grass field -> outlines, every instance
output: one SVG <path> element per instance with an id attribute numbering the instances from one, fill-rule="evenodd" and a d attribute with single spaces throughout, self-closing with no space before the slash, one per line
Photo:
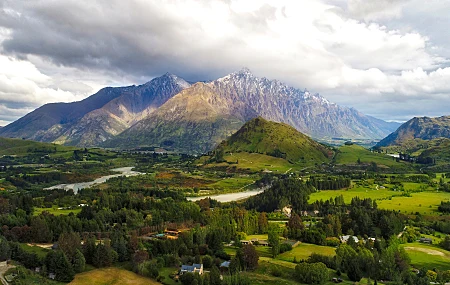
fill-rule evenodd
<path id="1" fill-rule="evenodd" d="M 233 167 L 235 166 L 240 169 L 244 169 L 256 172 L 265 170 L 274 172 L 275 173 L 284 173 L 289 170 L 297 170 L 303 168 L 299 165 L 291 164 L 287 160 L 266 155 L 255 153 L 251 153 L 242 152 L 238 153 L 234 153 L 225 155 L 224 158 L 227 162 L 233 163 L 233 164 L 224 163 L 214 164 L 209 164 L 205 167 L 214 167 L 218 166 Z M 237 164 L 234 163 L 238 162 Z"/>
<path id="2" fill-rule="evenodd" d="M 171 278 L 170 279 L 170 274 L 172 274 L 174 272 L 178 272 L 179 270 L 179 268 L 165 267 L 159 270 L 160 277 L 161 276 L 165 277 L 164 278 L 162 282 L 163 284 L 168 285 L 176 285 L 181 283 L 177 282 Z"/>
<path id="3" fill-rule="evenodd" d="M 68 284 L 73 285 L 86 285 L 84 284 L 93 285 L 145 285 L 160 284 L 160 283 L 148 278 L 143 277 L 136 274 L 132 272 L 123 269 L 115 268 L 106 268 L 104 269 L 98 269 L 82 273 L 76 275 L 74 280 Z"/>
<path id="4" fill-rule="evenodd" d="M 20 246 L 23 250 L 29 253 L 35 253 L 41 258 L 45 258 L 47 254 L 49 251 L 49 249 L 47 249 L 37 246 L 31 246 L 27 244 L 23 243 L 21 243 Z"/>
<path id="5" fill-rule="evenodd" d="M 56 215 L 54 216 L 63 215 L 67 215 L 71 213 L 78 214 L 80 211 L 81 213 L 81 208 L 71 209 L 67 210 L 61 209 L 56 208 L 58 207 L 55 207 L 51 208 L 34 208 L 33 216 L 34 215 L 36 216 L 41 214 L 42 212 L 47 211 L 51 214 Z"/>
<path id="6" fill-rule="evenodd" d="M 207 189 L 208 188 L 215 189 L 225 191 L 237 191 L 241 190 L 254 183 L 255 180 L 251 177 L 230 177 L 228 178 L 222 179 L 212 184 L 208 185 Z"/>
<path id="7" fill-rule="evenodd" d="M 446 192 L 433 192 L 425 191 L 427 192 L 412 193 L 410 197 L 394 197 L 390 200 L 377 201 L 379 208 L 384 209 L 394 210 L 398 210 L 402 213 L 408 214 L 418 212 L 424 215 L 437 215 L 440 213 L 436 210 L 442 201 L 449 201 L 450 197 L 450 193 Z"/>
<path id="8" fill-rule="evenodd" d="M 301 243 L 296 247 L 292 250 L 284 253 L 278 256 L 277 258 L 285 261 L 293 262 L 295 256 L 298 261 L 302 259 L 307 259 L 312 253 L 316 253 L 330 256 L 334 256 L 336 248 L 332 247 L 315 245 L 313 244 Z"/>
<path id="9" fill-rule="evenodd" d="M 347 190 L 324 190 L 314 193 L 310 195 L 309 203 L 311 203 L 320 200 L 328 200 L 335 197 L 342 195 L 344 198 L 345 203 L 350 203 L 352 198 L 357 196 L 361 198 L 367 198 L 376 199 L 387 198 L 393 195 L 398 195 L 400 192 L 391 191 L 387 189 L 383 189 L 375 190 L 372 186 L 371 188 L 361 187 L 355 187 Z"/>
<path id="10" fill-rule="evenodd" d="M 422 243 L 410 243 L 402 245 L 405 249 L 411 259 L 411 263 L 414 267 L 419 268 L 426 267 L 424 268 L 431 269 L 436 268 L 440 270 L 448 270 L 450 267 L 450 252 L 434 246 L 430 245 L 420 244 Z"/>
<path id="11" fill-rule="evenodd" d="M 367 164 L 373 162 L 377 163 L 379 166 L 382 165 L 389 167 L 407 167 L 408 165 L 403 162 L 398 162 L 390 156 L 386 155 L 387 154 L 374 153 L 363 147 L 358 145 L 353 145 L 347 146 L 345 145 L 340 147 L 335 159 L 336 164 L 357 164 L 358 157 L 360 159 L 360 163 Z"/>

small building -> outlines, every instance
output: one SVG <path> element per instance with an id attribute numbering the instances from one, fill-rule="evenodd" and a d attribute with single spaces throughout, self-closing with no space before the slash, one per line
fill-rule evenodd
<path id="1" fill-rule="evenodd" d="M 259 240 L 259 245 L 262 246 L 269 246 L 269 243 L 267 241 L 263 240 L 261 240 L 260 242 Z"/>
<path id="2" fill-rule="evenodd" d="M 346 235 L 345 236 L 341 236 L 340 239 L 341 243 L 347 243 L 350 238 L 351 236 L 355 242 L 358 243 L 359 241 L 359 240 L 356 236 Z"/>
<path id="3" fill-rule="evenodd" d="M 421 243 L 432 244 L 433 240 L 430 238 L 420 238 L 419 241 Z"/>
<path id="4" fill-rule="evenodd" d="M 194 264 L 192 265 L 182 265 L 180 272 L 180 276 L 181 275 L 187 272 L 192 273 L 197 273 L 201 275 L 203 274 L 203 264 Z"/>
<path id="5" fill-rule="evenodd" d="M 242 240 L 240 241 L 242 245 L 247 245 L 252 244 L 252 242 L 248 240 Z"/>
<path id="6" fill-rule="evenodd" d="M 54 273 L 49 273 L 48 278 L 54 280 L 55 280 L 56 276 L 56 274 Z"/>

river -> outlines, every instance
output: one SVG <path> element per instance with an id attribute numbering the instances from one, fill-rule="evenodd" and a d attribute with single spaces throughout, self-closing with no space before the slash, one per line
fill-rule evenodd
<path id="1" fill-rule="evenodd" d="M 61 184 L 46 188 L 43 190 L 63 189 L 67 191 L 68 190 L 73 190 L 76 195 L 80 189 L 88 188 L 94 185 L 103 183 L 107 181 L 108 179 L 121 176 L 126 176 L 126 177 L 139 175 L 146 174 L 144 173 L 139 172 L 135 171 L 131 171 L 133 167 L 121 167 L 123 168 L 118 168 L 112 169 L 110 170 L 116 172 L 120 172 L 120 173 L 101 177 L 89 182 L 84 182 L 69 184 Z"/>
<path id="2" fill-rule="evenodd" d="M 237 201 L 248 198 L 249 197 L 254 196 L 265 191 L 268 187 L 262 187 L 264 188 L 260 188 L 246 191 L 243 192 L 231 193 L 214 195 L 197 197 L 188 197 L 187 200 L 192 201 L 196 201 L 209 197 L 220 202 L 228 202 Z"/>

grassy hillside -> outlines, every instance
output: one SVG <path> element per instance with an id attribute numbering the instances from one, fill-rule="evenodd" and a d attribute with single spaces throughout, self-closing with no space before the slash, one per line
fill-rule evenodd
<path id="1" fill-rule="evenodd" d="M 106 268 L 104 269 L 98 269 L 82 273 L 76 275 L 75 279 L 69 284 L 72 285 L 82 285 L 86 284 L 93 285 L 129 285 L 160 284 L 160 283 L 148 278 L 143 277 L 136 274 L 130 271 L 125 270 L 117 268 Z"/>
<path id="2" fill-rule="evenodd" d="M 429 140 L 443 137 L 450 138 L 450 116 L 443 116 L 434 118 L 424 117 L 416 117 L 403 124 L 394 132 L 382 140 L 376 145 L 379 147 L 383 147 L 387 146 L 400 145 L 407 141 L 417 139 Z"/>
<path id="3" fill-rule="evenodd" d="M 50 153 L 68 151 L 72 151 L 77 148 L 68 147 L 47 143 L 38 142 L 27 140 L 18 139 L 4 138 L 0 137 L 0 155 L 24 155 L 30 152 L 41 152 L 46 154 Z"/>
<path id="4" fill-rule="evenodd" d="M 271 122 L 259 117 L 249 121 L 238 131 L 227 140 L 221 143 L 218 148 L 225 153 L 237 153 L 242 152 L 263 154 L 274 157 L 282 158 L 293 164 L 304 164 L 328 162 L 333 153 L 330 149 L 316 142 L 307 136 L 299 132 L 292 127 L 286 124 Z"/>
<path id="5" fill-rule="evenodd" d="M 383 165 L 389 167 L 399 167 L 406 166 L 406 164 L 402 162 L 398 162 L 390 156 L 381 153 L 373 152 L 363 147 L 356 145 L 344 145 L 339 148 L 335 158 L 335 164 L 357 164 L 359 158 L 359 163 L 364 164 L 374 162 L 381 166 Z"/>

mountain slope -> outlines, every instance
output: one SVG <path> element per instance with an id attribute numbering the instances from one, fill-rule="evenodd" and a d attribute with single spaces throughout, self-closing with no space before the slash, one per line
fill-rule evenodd
<path id="1" fill-rule="evenodd" d="M 378 143 L 375 147 L 384 147 L 389 146 L 406 144 L 410 141 L 415 139 L 430 140 L 443 137 L 444 138 L 450 138 L 450 116 L 443 116 L 441 117 L 432 118 L 428 117 L 415 117 L 403 124 L 394 132 L 389 135 Z"/>
<path id="2" fill-rule="evenodd" d="M 0 136 L 9 137 L 17 137 L 69 145 L 88 146 L 95 146 L 108 139 L 122 132 L 138 121 L 147 116 L 154 111 L 171 97 L 191 85 L 183 79 L 168 73 L 160 77 L 156 78 L 145 84 L 138 86 L 134 86 L 114 88 L 109 87 L 104 89 L 80 102 L 47 104 L 0 130 Z"/>
<path id="3" fill-rule="evenodd" d="M 267 121 L 260 116 L 247 122 L 234 134 L 228 139 L 219 145 L 218 149 L 228 153 L 244 152 L 257 153 L 283 158 L 292 163 L 300 163 L 310 161 L 321 163 L 329 161 L 332 151 L 328 148 L 316 142 L 287 124 Z"/>
<path id="4" fill-rule="evenodd" d="M 44 105 L 14 122 L 0 129 L 0 136 L 5 137 L 24 138 L 33 140 L 50 142 L 54 140 L 61 134 L 62 125 L 72 124 L 81 118 L 86 114 L 101 107 L 111 100 L 119 96 L 126 87 L 114 88 L 107 87 L 102 89 L 95 94 L 81 101 L 70 103 L 52 103 Z"/>
<path id="5" fill-rule="evenodd" d="M 217 97 L 213 90 L 208 84 L 200 83 L 196 83 L 190 88 L 184 90 L 175 96 L 153 113 L 143 120 L 140 121 L 114 139 L 105 142 L 104 146 L 111 147 L 119 146 L 124 147 L 147 145 L 151 145 L 168 147 L 174 150 L 189 152 L 203 152 L 211 150 L 215 145 L 237 130 L 245 122 L 243 118 L 238 118 L 230 114 L 230 109 L 226 102 Z"/>
<path id="6" fill-rule="evenodd" d="M 236 131 L 246 122 L 260 115 L 268 120 L 289 124 L 298 130 L 315 138 L 338 137 L 365 138 L 381 138 L 390 132 L 378 120 L 364 115 L 353 109 L 341 107 L 316 94 L 314 95 L 288 86 L 276 80 L 270 80 L 253 76 L 248 69 L 244 69 L 239 72 L 231 74 L 217 80 L 207 83 L 198 83 L 184 90 L 170 99 L 156 111 L 113 139 L 105 142 L 104 146 L 113 147 L 132 147 L 148 145 L 159 145 L 170 146 L 174 150 L 200 153 L 211 150 L 224 139 Z"/>
<path id="7" fill-rule="evenodd" d="M 101 108 L 88 113 L 79 121 L 64 132 L 56 141 L 57 143 L 82 146 L 92 146 L 99 145 L 103 142 L 114 137 L 127 129 L 135 123 L 141 120 L 156 110 L 170 98 L 191 85 L 184 80 L 174 75 L 168 73 L 160 77 L 156 78 L 145 84 L 135 87 L 123 91 L 122 95 L 110 101 Z"/>

